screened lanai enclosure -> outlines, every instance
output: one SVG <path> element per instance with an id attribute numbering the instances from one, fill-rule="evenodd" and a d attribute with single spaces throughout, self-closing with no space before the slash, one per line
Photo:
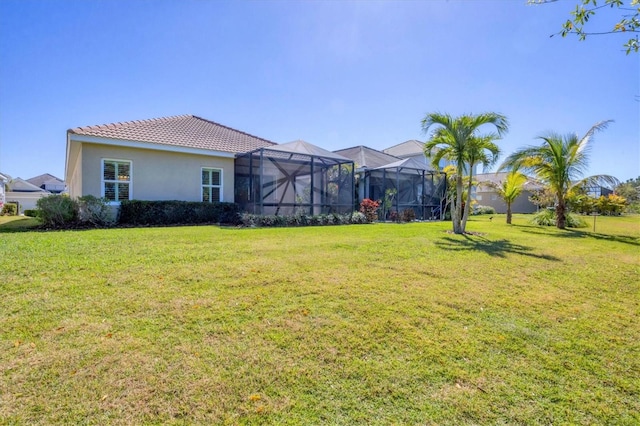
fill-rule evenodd
<path id="1" fill-rule="evenodd" d="M 262 215 L 275 215 L 348 213 L 354 211 L 354 162 L 338 154 L 333 153 L 303 141 L 296 141 L 286 144 L 273 146 L 238 155 L 235 161 L 235 200 L 242 210 L 250 213 Z"/>
<path id="2" fill-rule="evenodd" d="M 424 220 L 444 220 L 444 211 L 446 196 L 446 174 L 431 170 L 424 164 L 410 158 L 401 160 L 379 167 L 362 171 L 359 176 L 358 190 L 360 199 L 367 198 L 381 201 L 381 206 L 378 217 L 383 220 L 389 219 L 393 212 L 400 213 L 408 209 L 412 209 L 417 219 Z"/>

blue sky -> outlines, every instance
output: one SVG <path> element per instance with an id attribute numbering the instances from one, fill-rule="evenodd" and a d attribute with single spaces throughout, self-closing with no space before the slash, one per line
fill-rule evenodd
<path id="1" fill-rule="evenodd" d="M 558 31 L 578 0 L 563 0 L 543 6 L 527 5 L 526 0 L 463 1 L 447 0 L 387 2 L 359 1 L 238 1 L 0 0 L 0 171 L 26 179 L 46 172 L 64 178 L 66 130 L 73 127 L 184 114 L 194 114 L 279 143 L 302 139 L 331 150 L 361 145 L 382 149 L 410 139 L 426 140 L 419 122 L 429 111 L 457 114 L 493 111 L 507 115 L 511 130 L 500 143 L 504 157 L 519 147 L 538 143 L 534 138 L 545 131 L 584 133 L 599 120 L 614 119 L 615 123 L 595 137 L 588 174 L 611 174 L 622 180 L 640 176 L 640 54 L 626 55 L 621 48 L 625 38 L 614 36 L 589 37 L 586 41 L 549 35 Z M 594 26 L 609 18 L 605 9 L 590 21 Z"/>

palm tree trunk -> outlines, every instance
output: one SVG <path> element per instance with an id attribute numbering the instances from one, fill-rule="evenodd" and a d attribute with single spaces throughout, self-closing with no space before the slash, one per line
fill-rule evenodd
<path id="1" fill-rule="evenodd" d="M 507 211 L 506 222 L 507 224 L 511 224 L 512 222 L 512 215 L 511 206 L 511 202 L 507 202 Z"/>
<path id="2" fill-rule="evenodd" d="M 456 202 L 453 209 L 452 214 L 453 226 L 453 230 L 455 234 L 460 234 L 465 233 L 461 225 L 462 209 L 462 201 L 463 183 L 462 178 L 459 174 L 456 180 Z"/>
<path id="3" fill-rule="evenodd" d="M 566 229 L 566 204 L 563 196 L 558 196 L 558 202 L 556 208 L 556 225 L 558 229 Z"/>
<path id="4" fill-rule="evenodd" d="M 469 180 L 467 192 L 466 202 L 464 208 L 464 212 L 461 229 L 462 229 L 461 233 L 465 233 L 466 229 L 466 225 L 469 215 L 470 211 L 471 199 L 471 193 L 473 178 L 473 165 L 470 165 L 469 176 Z"/>

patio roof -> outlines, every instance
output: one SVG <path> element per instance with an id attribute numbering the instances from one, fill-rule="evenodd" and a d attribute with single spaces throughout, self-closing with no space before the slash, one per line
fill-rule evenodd
<path id="1" fill-rule="evenodd" d="M 344 156 L 353 160 L 359 169 L 368 169 L 382 166 L 398 160 L 399 158 L 389 154 L 361 145 L 355 147 L 338 150 L 333 152 Z"/>
<path id="2" fill-rule="evenodd" d="M 425 164 L 418 161 L 413 158 L 408 158 L 400 160 L 378 167 L 377 167 L 372 170 L 378 170 L 398 168 L 429 171 L 430 172 L 434 172 L 434 170 Z"/>
<path id="3" fill-rule="evenodd" d="M 303 140 L 296 140 L 288 143 L 266 147 L 264 149 L 275 151 L 285 152 L 295 154 L 299 154 L 332 159 L 341 162 L 352 162 L 352 160 L 339 154 L 326 150 Z"/>

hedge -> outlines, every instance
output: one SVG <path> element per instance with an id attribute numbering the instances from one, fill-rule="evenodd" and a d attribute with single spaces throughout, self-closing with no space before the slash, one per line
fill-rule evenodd
<path id="1" fill-rule="evenodd" d="M 179 201 L 175 200 L 167 201 L 156 201 L 126 200 L 121 202 L 118 219 L 118 224 L 129 225 L 163 225 L 186 224 L 214 223 L 239 224 L 239 206 L 234 203 L 216 203 Z"/>

